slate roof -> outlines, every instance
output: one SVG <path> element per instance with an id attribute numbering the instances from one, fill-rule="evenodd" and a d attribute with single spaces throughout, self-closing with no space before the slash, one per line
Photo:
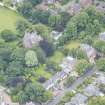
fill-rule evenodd
<path id="1" fill-rule="evenodd" d="M 92 84 L 88 85 L 84 90 L 84 94 L 88 96 L 101 96 L 103 93 L 98 89 L 100 88 L 98 88 Z"/>
<path id="2" fill-rule="evenodd" d="M 99 38 L 104 41 L 105 41 L 105 32 L 101 33 L 100 32 Z"/>
<path id="3" fill-rule="evenodd" d="M 65 73 L 66 72 L 68 74 L 72 71 L 76 63 L 76 59 L 72 58 L 74 57 L 69 56 L 67 57 L 66 57 L 60 65 L 60 66 L 62 69 L 62 71 L 63 69 Z"/>
<path id="4" fill-rule="evenodd" d="M 80 12 L 82 8 L 81 9 L 81 5 L 77 3 L 74 3 L 68 7 L 67 12 L 71 14 L 72 15 L 74 15 Z"/>
<path id="5" fill-rule="evenodd" d="M 23 38 L 23 46 L 26 48 L 30 48 L 34 45 L 38 45 L 41 40 L 43 40 L 41 36 L 36 33 L 38 32 L 26 32 Z"/>
<path id="6" fill-rule="evenodd" d="M 88 57 L 88 58 L 93 57 L 95 56 L 96 58 L 97 53 L 96 55 L 96 50 L 91 46 L 87 44 L 81 44 L 80 46 L 86 53 Z"/>
<path id="7" fill-rule="evenodd" d="M 77 94 L 73 97 L 72 96 L 71 102 L 64 104 L 67 105 L 85 105 L 86 101 L 87 103 L 88 97 L 80 93 L 79 93 Z"/>

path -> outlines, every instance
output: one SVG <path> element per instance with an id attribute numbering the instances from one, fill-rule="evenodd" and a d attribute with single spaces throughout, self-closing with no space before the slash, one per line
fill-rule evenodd
<path id="1" fill-rule="evenodd" d="M 65 94 L 66 93 L 76 89 L 77 87 L 78 86 L 84 82 L 86 78 L 92 76 L 96 70 L 95 66 L 94 68 L 93 66 L 92 68 L 88 69 L 86 73 L 82 76 L 77 79 L 73 84 L 69 86 L 69 88 L 61 92 L 58 96 L 54 97 L 54 99 L 46 104 L 43 105 L 57 105 Z"/>

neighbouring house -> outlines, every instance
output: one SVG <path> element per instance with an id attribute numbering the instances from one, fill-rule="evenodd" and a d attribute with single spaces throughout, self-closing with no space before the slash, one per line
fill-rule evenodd
<path id="1" fill-rule="evenodd" d="M 15 8 L 18 3 L 21 3 L 25 0 L 11 0 L 14 8 Z"/>
<path id="2" fill-rule="evenodd" d="M 59 81 L 61 81 L 68 77 L 69 73 L 71 73 L 73 71 L 76 61 L 75 59 L 69 56 L 70 57 L 66 57 L 60 65 L 60 66 L 62 69 L 62 71 L 58 72 L 50 79 L 46 81 L 43 85 L 43 87 L 47 90 L 48 90 L 54 87 L 58 82 Z"/>
<path id="3" fill-rule="evenodd" d="M 57 31 L 53 31 L 51 32 L 51 36 L 52 36 L 54 40 L 58 40 L 62 35 L 62 33 Z"/>
<path id="4" fill-rule="evenodd" d="M 29 102 L 24 105 L 36 105 L 36 104 L 32 102 Z"/>
<path id="5" fill-rule="evenodd" d="M 41 40 L 43 40 L 43 38 L 39 35 L 38 35 L 36 31 L 32 32 L 25 32 L 25 34 L 23 38 L 23 46 L 26 48 L 30 48 L 36 45 L 38 45 Z"/>
<path id="6" fill-rule="evenodd" d="M 104 12 L 105 14 L 105 2 L 104 1 L 94 0 L 94 3 L 96 6 L 97 11 Z"/>
<path id="7" fill-rule="evenodd" d="M 58 0 L 43 0 L 43 3 L 47 5 L 49 4 L 53 4 Z"/>
<path id="8" fill-rule="evenodd" d="M 82 9 L 80 4 L 78 3 L 74 3 L 68 7 L 67 11 L 70 15 L 74 15 L 80 12 L 81 10 Z"/>
<path id="9" fill-rule="evenodd" d="M 104 96 L 104 95 L 100 90 L 100 89 L 92 84 L 89 84 L 84 90 L 84 92 L 83 90 L 84 94 L 90 97 L 91 96 Z"/>
<path id="10" fill-rule="evenodd" d="M 74 68 L 76 63 L 76 59 L 70 56 L 69 56 L 65 58 L 64 59 L 63 61 L 60 65 L 60 66 L 65 73 L 69 74 L 71 71 L 72 73 L 72 71 Z"/>
<path id="11" fill-rule="evenodd" d="M 105 32 L 103 32 L 99 34 L 99 36 L 100 40 L 105 41 Z"/>
<path id="12" fill-rule="evenodd" d="M 88 101 L 88 97 L 80 93 L 77 94 L 73 97 L 72 97 L 70 102 L 64 104 L 67 105 L 86 105 L 87 101 Z"/>
<path id="13" fill-rule="evenodd" d="M 10 96 L 5 92 L 5 88 L 0 87 L 0 105 L 19 105 L 19 103 L 13 103 Z"/>
<path id="14" fill-rule="evenodd" d="M 80 2 L 81 6 L 85 8 L 90 6 L 91 4 L 92 6 L 93 0 L 80 0 Z"/>
<path id="15" fill-rule="evenodd" d="M 97 56 L 97 51 L 91 46 L 87 44 L 81 44 L 80 46 L 83 51 L 85 51 L 86 54 L 89 59 L 90 63 L 95 63 L 95 60 Z"/>
<path id="16" fill-rule="evenodd" d="M 102 72 L 100 73 L 96 73 L 97 77 L 95 81 L 96 84 L 104 84 L 105 86 L 105 76 Z"/>

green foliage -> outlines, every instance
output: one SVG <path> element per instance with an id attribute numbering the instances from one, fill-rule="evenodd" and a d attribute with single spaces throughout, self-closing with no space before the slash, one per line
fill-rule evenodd
<path id="1" fill-rule="evenodd" d="M 20 4 L 17 9 L 24 17 L 29 18 L 32 12 L 32 4 L 28 2 L 23 2 L 25 3 Z"/>
<path id="2" fill-rule="evenodd" d="M 105 42 L 100 40 L 98 40 L 94 42 L 94 47 L 100 52 L 104 54 L 105 54 Z"/>
<path id="3" fill-rule="evenodd" d="M 35 52 L 31 50 L 30 50 L 26 52 L 25 59 L 26 65 L 30 67 L 33 66 L 37 65 L 38 63 L 38 61 L 37 56 Z"/>
<path id="4" fill-rule="evenodd" d="M 85 60 L 80 60 L 76 66 L 76 71 L 77 71 L 79 75 L 83 75 L 87 69 L 91 66 L 91 64 Z"/>
<path id="5" fill-rule="evenodd" d="M 102 58 L 98 60 L 97 59 L 96 64 L 98 69 L 102 71 L 105 71 L 105 59 L 103 58 Z"/>
<path id="6" fill-rule="evenodd" d="M 12 31 L 8 30 L 5 30 L 1 32 L 1 37 L 7 42 L 13 41 L 17 39 L 17 37 Z"/>
<path id="7" fill-rule="evenodd" d="M 69 40 L 76 38 L 82 38 L 80 37 L 85 38 L 87 35 L 93 37 L 99 34 L 104 26 L 104 19 L 105 15 L 99 12 L 98 13 L 94 7 L 90 7 L 88 8 L 84 11 L 83 11 L 71 18 L 67 25 L 66 30 L 65 28 L 64 34 L 61 38 L 59 42 L 60 44 L 61 45 L 62 45 L 68 41 Z"/>
<path id="8" fill-rule="evenodd" d="M 69 92 L 67 93 L 66 93 L 64 97 L 63 97 L 58 105 L 65 105 L 65 103 L 69 102 L 71 99 L 75 94 L 73 92 Z"/>
<path id="9" fill-rule="evenodd" d="M 94 97 L 90 98 L 88 105 L 104 105 L 105 103 L 105 97 Z"/>

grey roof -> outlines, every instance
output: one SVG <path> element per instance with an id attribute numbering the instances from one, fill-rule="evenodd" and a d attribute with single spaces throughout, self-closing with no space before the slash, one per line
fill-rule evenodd
<path id="1" fill-rule="evenodd" d="M 30 103 L 26 103 L 26 105 L 37 105 L 32 102 L 28 102 Z"/>
<path id="2" fill-rule="evenodd" d="M 73 69 L 76 63 L 76 59 L 72 58 L 74 57 L 69 56 L 67 57 L 66 57 L 60 65 L 60 66 L 62 69 L 63 71 L 64 69 L 64 72 L 68 73 L 67 74 L 71 72 Z"/>
<path id="3" fill-rule="evenodd" d="M 99 90 L 100 89 L 92 84 L 88 85 L 84 90 L 84 94 L 88 96 L 99 96 L 103 93 Z"/>
<path id="4" fill-rule="evenodd" d="M 70 57 L 66 57 L 63 61 L 63 62 L 60 66 L 62 67 L 62 71 L 58 72 L 50 79 L 46 81 L 43 85 L 44 88 L 48 89 L 54 86 L 55 84 L 56 82 L 57 84 L 57 81 L 61 80 L 66 76 L 72 71 L 74 66 L 76 62 L 77 61 L 73 58 L 69 56 Z"/>
<path id="5" fill-rule="evenodd" d="M 52 78 L 48 80 L 43 84 L 44 88 L 48 89 L 52 87 L 56 84 L 58 80 L 60 80 L 66 76 L 67 74 L 63 71 L 56 73 Z"/>
<path id="6" fill-rule="evenodd" d="M 52 31 L 51 33 L 52 37 L 56 40 L 60 39 L 58 38 L 62 36 L 62 33 L 57 31 Z"/>
<path id="7" fill-rule="evenodd" d="M 93 57 L 91 56 L 96 55 L 96 50 L 91 46 L 87 44 L 81 44 L 80 46 L 86 53 L 88 57 Z"/>
<path id="8" fill-rule="evenodd" d="M 105 41 L 105 32 L 101 33 L 100 33 L 99 37 L 100 39 Z"/>
<path id="9" fill-rule="evenodd" d="M 103 75 L 101 75 L 96 79 L 96 83 L 98 83 L 105 84 L 105 76 Z"/>
<path id="10" fill-rule="evenodd" d="M 23 38 L 23 44 L 25 48 L 30 48 L 34 45 L 38 45 L 39 43 L 42 39 L 43 38 L 39 35 L 37 35 L 37 32 L 26 32 Z"/>
<path id="11" fill-rule="evenodd" d="M 88 97 L 80 93 L 76 94 L 73 98 L 72 96 L 71 102 L 64 104 L 67 105 L 82 105 L 86 103 L 88 99 Z"/>

